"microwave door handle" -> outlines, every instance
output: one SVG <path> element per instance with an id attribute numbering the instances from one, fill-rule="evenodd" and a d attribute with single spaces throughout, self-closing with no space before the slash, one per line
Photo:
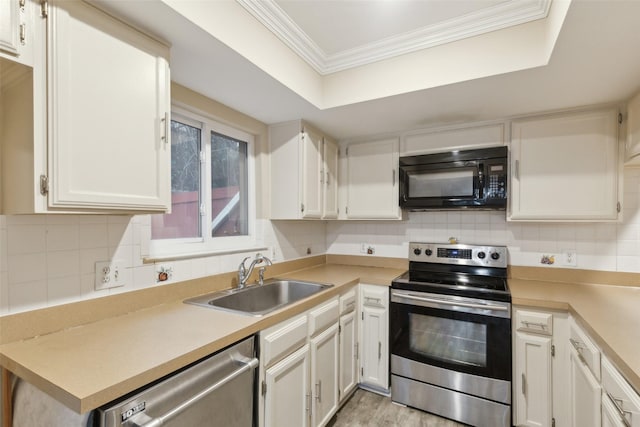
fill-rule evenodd
<path id="1" fill-rule="evenodd" d="M 478 197 L 481 199 L 485 198 L 484 197 L 484 166 L 482 163 L 478 164 Z"/>

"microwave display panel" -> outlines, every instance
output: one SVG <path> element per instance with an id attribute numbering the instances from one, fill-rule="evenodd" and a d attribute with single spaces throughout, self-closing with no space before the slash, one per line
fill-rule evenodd
<path id="1" fill-rule="evenodd" d="M 430 172 L 432 171 L 422 171 L 408 174 L 409 183 L 408 187 L 409 191 L 408 197 L 413 198 L 436 197 L 470 197 L 474 195 L 474 171 L 471 169 L 455 169 L 457 170 Z"/>

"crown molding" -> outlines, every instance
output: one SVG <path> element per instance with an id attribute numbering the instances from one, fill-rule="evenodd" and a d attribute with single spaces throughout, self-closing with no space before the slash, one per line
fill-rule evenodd
<path id="1" fill-rule="evenodd" d="M 552 0 L 536 0 L 508 1 L 468 14 L 351 49 L 328 55 L 278 6 L 275 0 L 235 0 L 321 75 L 325 75 L 337 72 L 448 43 L 544 18 L 548 15 Z"/>

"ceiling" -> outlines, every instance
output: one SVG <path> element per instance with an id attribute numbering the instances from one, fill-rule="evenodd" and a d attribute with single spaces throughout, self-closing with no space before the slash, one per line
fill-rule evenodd
<path id="1" fill-rule="evenodd" d="M 484 22 L 477 33 L 390 58 L 377 59 L 335 71 L 319 72 L 245 8 L 247 0 L 210 2 L 193 0 L 117 1 L 95 0 L 101 5 L 171 44 L 172 80 L 268 124 L 303 118 L 334 137 L 342 140 L 398 133 L 406 130 L 459 123 L 493 120 L 530 113 L 625 100 L 640 88 L 640 33 L 636 30 L 640 15 L 640 0 L 553 0 L 548 16 L 496 29 Z M 423 34 L 445 27 L 454 33 L 460 29 L 451 22 L 475 23 L 469 17 L 489 19 L 500 14 L 484 12 L 502 10 L 514 1 L 375 0 L 313 1 L 279 0 L 270 4 L 284 12 L 305 36 L 328 58 L 363 48 L 370 48 L 383 40 L 392 45 L 407 34 Z M 543 9 L 548 2 L 540 0 L 528 3 Z"/>

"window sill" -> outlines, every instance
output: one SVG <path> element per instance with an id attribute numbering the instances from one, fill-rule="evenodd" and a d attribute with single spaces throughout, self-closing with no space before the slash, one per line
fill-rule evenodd
<path id="1" fill-rule="evenodd" d="M 213 256 L 224 255 L 247 252 L 264 251 L 269 249 L 265 246 L 253 246 L 249 247 L 230 249 L 226 249 L 206 251 L 186 253 L 170 254 L 143 257 L 143 264 L 150 264 L 158 262 L 180 260 L 198 258 Z"/>

